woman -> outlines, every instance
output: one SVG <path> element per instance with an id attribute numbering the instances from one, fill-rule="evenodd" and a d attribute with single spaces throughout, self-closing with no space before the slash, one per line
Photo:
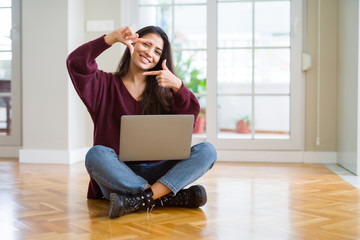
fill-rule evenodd
<path id="1" fill-rule="evenodd" d="M 210 143 L 201 143 L 192 147 L 189 159 L 177 161 L 160 161 L 151 163 L 135 162 L 123 162 L 118 160 L 119 146 L 120 119 L 122 115 L 159 114 L 193 114 L 196 118 L 199 112 L 199 104 L 196 98 L 174 73 L 171 48 L 168 37 L 160 27 L 148 26 L 134 33 L 130 27 L 119 28 L 111 33 L 82 45 L 69 55 L 67 59 L 67 67 L 75 89 L 86 106 L 94 123 L 94 145 L 86 155 L 85 164 L 90 177 L 88 193 L 88 199 L 97 199 L 103 197 L 110 200 L 109 218 L 114 218 L 136 210 L 158 206 L 197 207 L 203 206 L 206 202 L 206 190 L 199 184 L 186 189 L 182 189 L 187 185 L 195 181 L 209 170 L 216 161 L 216 151 Z M 107 73 L 97 68 L 96 58 L 104 51 L 119 42 L 127 46 L 116 73 Z"/>

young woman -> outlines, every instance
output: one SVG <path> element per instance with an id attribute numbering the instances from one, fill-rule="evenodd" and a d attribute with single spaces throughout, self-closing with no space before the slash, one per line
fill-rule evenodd
<path id="1" fill-rule="evenodd" d="M 70 54 L 67 59 L 67 67 L 76 91 L 86 106 L 94 123 L 94 145 L 86 155 L 85 164 L 90 177 L 88 193 L 88 199 L 106 198 L 110 200 L 109 218 L 114 218 L 139 209 L 151 208 L 155 206 L 198 207 L 203 206 L 207 200 L 205 189 L 199 184 L 186 189 L 182 189 L 196 180 L 208 171 L 214 164 L 216 160 L 216 151 L 210 143 L 201 143 L 192 147 L 190 158 L 177 161 L 159 161 L 151 163 L 137 162 L 123 162 L 118 160 L 119 148 L 121 115 L 159 114 L 193 114 L 196 118 L 199 112 L 199 103 L 194 95 L 175 74 L 170 43 L 164 31 L 158 27 L 151 26 L 141 29 L 135 34 L 130 27 L 120 28 L 108 34 L 82 45 Z M 127 46 L 116 73 L 108 73 L 98 69 L 95 59 L 103 52 L 118 42 Z"/>

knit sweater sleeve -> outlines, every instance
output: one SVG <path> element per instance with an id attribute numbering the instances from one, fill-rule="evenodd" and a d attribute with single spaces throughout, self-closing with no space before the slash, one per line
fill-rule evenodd
<path id="1" fill-rule="evenodd" d="M 194 125 L 200 111 L 200 106 L 198 101 L 195 95 L 183 84 L 181 88 L 178 92 L 172 92 L 174 101 L 173 106 L 173 112 L 176 114 L 193 114 L 194 116 Z"/>
<path id="2" fill-rule="evenodd" d="M 104 51 L 110 47 L 105 41 L 103 36 L 84 44 L 73 51 L 68 57 L 66 62 L 68 71 L 76 91 L 86 106 L 92 117 L 93 117 L 99 105 L 102 95 L 103 90 L 105 87 L 106 83 L 110 78 L 109 73 L 104 72 L 98 69 L 98 66 L 95 59 Z"/>

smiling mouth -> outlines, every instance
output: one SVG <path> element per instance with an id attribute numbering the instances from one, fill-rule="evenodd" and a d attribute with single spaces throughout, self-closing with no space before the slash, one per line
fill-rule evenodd
<path id="1" fill-rule="evenodd" d="M 150 60 L 145 57 L 141 55 L 140 54 L 141 61 L 146 64 L 150 63 Z"/>

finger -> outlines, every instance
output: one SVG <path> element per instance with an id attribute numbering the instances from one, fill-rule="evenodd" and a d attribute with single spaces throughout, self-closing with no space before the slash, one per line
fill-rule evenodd
<path id="1" fill-rule="evenodd" d="M 130 26 L 127 26 L 123 28 L 124 30 L 123 31 L 128 33 L 133 34 L 134 32 Z"/>
<path id="2" fill-rule="evenodd" d="M 163 72 L 161 70 L 159 71 L 152 71 L 144 72 L 143 75 L 159 75 Z"/>
<path id="3" fill-rule="evenodd" d="M 127 40 L 132 39 L 133 40 L 138 38 L 140 36 L 136 33 L 134 34 L 128 35 L 124 38 Z"/>
<path id="4" fill-rule="evenodd" d="M 133 42 L 150 43 L 154 43 L 153 42 L 151 39 L 139 38 L 135 38 L 137 39 L 133 39 Z"/>
<path id="5" fill-rule="evenodd" d="M 170 88 L 168 84 L 166 82 L 162 81 L 158 81 L 158 86 L 165 88 Z"/>
<path id="6" fill-rule="evenodd" d="M 162 61 L 162 66 L 163 70 L 168 70 L 167 66 L 166 65 L 167 60 L 165 58 L 163 62 Z"/>
<path id="7" fill-rule="evenodd" d="M 134 45 L 133 47 L 132 42 L 126 41 L 122 43 L 127 46 L 129 48 L 130 52 L 131 55 L 134 51 Z"/>
<path id="8" fill-rule="evenodd" d="M 159 80 L 157 80 L 158 85 L 161 87 L 165 86 L 164 85 L 163 81 Z"/>
<path id="9" fill-rule="evenodd" d="M 122 29 L 121 30 L 123 37 L 124 38 L 126 38 L 127 37 L 135 34 L 131 28 L 132 27 L 126 26 L 128 27 L 125 27 Z"/>
<path id="10" fill-rule="evenodd" d="M 120 32 L 125 35 L 130 32 L 132 35 L 132 31 L 131 27 L 127 26 L 121 28 L 119 28 L 119 32 Z"/>
<path id="11" fill-rule="evenodd" d="M 132 44 L 131 43 L 126 45 L 128 46 L 128 47 L 130 51 L 131 56 L 132 55 L 134 51 L 134 48 Z"/>

